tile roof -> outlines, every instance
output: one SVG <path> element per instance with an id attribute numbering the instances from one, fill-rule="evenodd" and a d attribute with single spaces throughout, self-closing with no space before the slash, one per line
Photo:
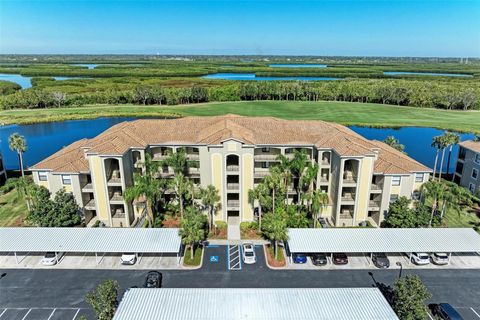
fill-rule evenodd
<path id="1" fill-rule="evenodd" d="M 411 158 L 405 154 L 386 144 L 382 142 L 375 140 L 370 140 L 378 149 L 378 158 L 375 162 L 374 167 L 374 173 L 389 174 L 408 174 L 412 172 L 431 172 L 432 170 Z"/>
<path id="2" fill-rule="evenodd" d="M 430 170 L 407 156 L 400 154 L 405 163 L 398 163 L 399 152 L 381 143 L 368 140 L 348 128 L 338 124 L 328 122 L 312 120 L 286 120 L 270 117 L 246 117 L 235 115 L 225 115 L 212 117 L 187 117 L 175 119 L 143 119 L 116 124 L 93 139 L 83 139 L 65 148 L 36 165 L 32 169 L 50 169 L 57 172 L 69 169 L 77 171 L 88 171 L 88 163 L 85 159 L 82 148 L 87 148 L 89 153 L 95 153 L 105 155 L 121 155 L 131 148 L 144 148 L 149 145 L 164 144 L 190 145 L 194 144 L 217 145 L 228 139 L 238 140 L 248 145 L 314 145 L 319 148 L 331 148 L 341 156 L 374 156 L 376 148 L 381 148 L 380 159 L 385 171 L 400 170 L 403 174 L 404 170 L 426 171 Z"/>
<path id="3" fill-rule="evenodd" d="M 479 152 L 480 154 L 480 141 L 467 140 L 467 141 L 460 142 L 459 145 L 470 150 L 474 151 L 475 152 Z"/>

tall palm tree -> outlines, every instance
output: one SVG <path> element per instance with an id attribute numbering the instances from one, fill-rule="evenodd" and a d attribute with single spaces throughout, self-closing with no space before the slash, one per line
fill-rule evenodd
<path id="1" fill-rule="evenodd" d="M 286 157 L 281 154 L 277 156 L 276 160 L 279 161 L 278 165 L 277 165 L 281 174 L 284 186 L 285 194 L 285 203 L 287 206 L 288 202 L 288 190 L 291 180 L 292 177 L 291 164 L 290 160 Z"/>
<path id="2" fill-rule="evenodd" d="M 261 230 L 262 224 L 262 209 L 263 205 L 267 200 L 267 195 L 269 191 L 265 184 L 261 182 L 258 186 L 253 189 L 249 190 L 248 195 L 249 202 L 251 202 L 253 207 L 255 205 L 255 201 L 257 201 L 258 205 L 258 209 L 259 221 L 258 229 Z"/>
<path id="3" fill-rule="evenodd" d="M 278 241 L 283 241 L 288 240 L 287 227 L 286 219 L 282 214 L 273 212 L 265 216 L 263 231 L 267 238 L 274 242 L 275 259 L 278 260 Z"/>
<path id="4" fill-rule="evenodd" d="M 449 169 L 451 160 L 451 156 L 453 148 L 453 146 L 458 144 L 460 141 L 460 136 L 457 134 L 453 132 L 448 132 L 444 135 L 446 135 L 449 146 L 449 150 L 447 162 L 447 169 L 446 173 L 448 176 L 449 172 Z"/>
<path id="5" fill-rule="evenodd" d="M 180 234 L 183 244 L 190 244 L 190 249 L 191 259 L 194 260 L 194 248 L 196 243 L 204 239 L 205 235 L 205 230 L 203 229 L 205 224 L 205 216 L 199 213 L 194 207 L 190 206 L 181 221 L 181 227 Z"/>
<path id="6" fill-rule="evenodd" d="M 213 227 L 213 222 L 215 211 L 219 208 L 220 196 L 218 191 L 213 185 L 209 185 L 205 188 L 200 190 L 200 195 L 202 203 L 207 209 L 208 213 L 209 232 L 211 232 Z"/>
<path id="7" fill-rule="evenodd" d="M 318 219 L 318 215 L 320 215 L 328 205 L 329 203 L 329 197 L 327 193 L 320 191 L 322 190 L 316 189 L 318 190 L 313 191 L 311 202 L 312 210 L 314 214 L 314 227 L 316 227 L 316 223 Z"/>
<path id="8" fill-rule="evenodd" d="M 270 167 L 270 174 L 264 178 L 264 183 L 268 188 L 271 192 L 272 196 L 272 212 L 276 212 L 275 211 L 276 193 L 283 188 L 282 181 L 282 174 L 279 169 L 278 166 L 272 166 L 274 167 Z"/>
<path id="9" fill-rule="evenodd" d="M 394 148 L 399 151 L 404 152 L 405 145 L 399 143 L 401 142 L 393 136 L 386 136 L 388 137 L 384 140 L 383 141 L 384 143 Z"/>
<path id="10" fill-rule="evenodd" d="M 22 177 L 26 176 L 24 174 L 23 157 L 23 153 L 27 151 L 27 145 L 26 141 L 24 137 L 18 133 L 14 133 L 9 136 L 9 137 L 8 141 L 10 150 L 15 151 L 17 152 L 19 160 L 19 164 L 22 176 Z"/>
<path id="11" fill-rule="evenodd" d="M 297 191 L 298 203 L 300 202 L 301 196 L 301 189 L 300 180 L 305 171 L 307 164 L 308 157 L 306 153 L 302 151 L 295 150 L 294 152 L 294 156 L 290 163 L 290 165 L 291 171 L 294 177 L 298 179 L 296 187 Z"/>
<path id="12" fill-rule="evenodd" d="M 173 168 L 175 174 L 179 173 L 186 174 L 189 166 L 189 162 L 186 155 L 186 151 L 185 148 L 179 148 L 174 152 L 170 153 L 166 159 L 164 161 L 164 165 L 166 165 Z"/>
<path id="13" fill-rule="evenodd" d="M 124 194 L 125 201 L 130 202 L 142 200 L 146 202 L 147 215 L 150 228 L 154 225 L 155 217 L 154 209 L 156 205 L 158 198 L 162 195 L 164 184 L 161 180 L 157 179 L 158 170 L 159 166 L 158 162 L 152 160 L 151 155 L 147 153 L 145 156 L 145 161 L 142 165 L 145 169 L 145 173 L 143 174 L 135 172 L 133 176 L 133 185 L 126 188 Z"/>
<path id="14" fill-rule="evenodd" d="M 439 137 L 439 146 L 442 151 L 439 174 L 438 181 L 442 180 L 441 179 L 443 169 L 443 165 L 446 148 L 448 147 L 449 143 L 448 138 L 449 140 L 448 136 L 444 135 Z"/>
<path id="15" fill-rule="evenodd" d="M 169 182 L 170 187 L 174 192 L 176 196 L 179 203 L 179 207 L 180 215 L 183 219 L 184 209 L 184 201 L 189 199 L 193 196 L 192 193 L 193 186 L 191 181 L 180 172 L 175 174 L 173 178 Z"/>
<path id="16" fill-rule="evenodd" d="M 433 217 L 437 209 L 440 202 L 443 198 L 444 190 L 441 183 L 433 180 L 429 181 L 422 185 L 421 190 L 422 194 L 422 198 L 424 202 L 429 199 L 431 202 L 431 213 L 429 223 L 430 228 L 433 221 Z"/>
<path id="17" fill-rule="evenodd" d="M 312 199 L 312 193 L 314 189 L 314 183 L 316 180 L 318 175 L 319 167 L 317 163 L 313 164 L 309 163 L 306 167 L 304 173 L 300 178 L 300 182 L 299 183 L 302 190 L 304 193 L 305 191 L 310 195 L 308 198 Z M 303 203 L 303 197 L 302 199 L 302 205 Z"/>
<path id="18" fill-rule="evenodd" d="M 441 136 L 436 136 L 432 138 L 432 140 L 431 147 L 435 148 L 436 152 L 435 160 L 434 164 L 433 173 L 433 179 L 435 179 L 435 177 L 438 161 L 439 152 L 441 148 Z"/>

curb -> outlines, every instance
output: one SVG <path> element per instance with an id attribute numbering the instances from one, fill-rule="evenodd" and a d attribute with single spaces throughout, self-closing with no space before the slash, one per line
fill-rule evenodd
<path id="1" fill-rule="evenodd" d="M 184 257 L 182 257 L 180 262 L 181 264 L 181 268 L 178 270 L 196 270 L 202 268 L 203 264 L 205 249 L 202 245 L 202 251 L 200 263 L 198 266 L 185 266 L 183 263 Z"/>
<path id="2" fill-rule="evenodd" d="M 288 270 L 287 266 L 287 262 L 285 260 L 285 266 L 281 267 L 275 267 L 270 265 L 268 261 L 268 256 L 266 248 L 266 245 L 262 245 L 263 251 L 264 253 L 265 263 L 268 268 L 274 270 Z M 282 247 L 281 250 L 284 250 Z M 285 255 L 284 255 L 285 257 L 287 256 Z"/>

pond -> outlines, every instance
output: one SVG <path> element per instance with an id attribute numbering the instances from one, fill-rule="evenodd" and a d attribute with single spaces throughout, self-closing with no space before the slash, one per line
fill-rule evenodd
<path id="1" fill-rule="evenodd" d="M 415 75 L 434 76 L 438 76 L 457 77 L 474 77 L 471 75 L 467 74 L 463 74 L 443 73 L 439 73 L 419 72 L 405 72 L 395 71 L 392 71 L 388 72 L 383 72 L 385 76 L 386 75 L 394 75 L 392 76 L 399 75 Z"/>
<path id="2" fill-rule="evenodd" d="M 8 148 L 8 136 L 17 131 L 27 139 L 28 150 L 24 155 L 26 165 L 30 166 L 40 161 L 69 144 L 77 140 L 84 138 L 92 138 L 112 126 L 123 121 L 130 121 L 135 118 L 100 118 L 92 120 L 77 120 L 49 123 L 43 123 L 28 125 L 12 125 L 0 127 L 0 146 L 4 159 L 5 165 L 7 169 L 18 169 L 18 162 L 17 155 Z M 398 129 L 380 128 L 373 128 L 352 126 L 351 129 L 368 139 L 384 140 L 387 136 L 392 135 L 399 139 L 401 143 L 405 145 L 405 149 L 408 155 L 433 169 L 435 154 L 435 150 L 430 145 L 433 137 L 439 135 L 444 134 L 442 130 L 432 128 L 406 127 Z M 458 151 L 458 147 L 455 147 L 450 168 L 451 172 L 455 165 L 455 161 Z M 461 140 L 473 139 L 473 134 L 461 134 Z"/>
<path id="3" fill-rule="evenodd" d="M 32 85 L 31 81 L 32 77 L 25 76 L 18 74 L 4 74 L 0 73 L 0 80 L 3 80 L 12 82 L 16 83 L 20 85 L 22 89 L 27 89 L 32 87 Z M 55 76 L 46 76 L 46 77 L 55 79 L 55 80 L 59 81 L 75 79 L 86 79 L 86 77 L 77 77 Z"/>
<path id="4" fill-rule="evenodd" d="M 328 66 L 324 64 L 270 64 L 269 67 L 288 68 L 325 68 Z"/>
<path id="5" fill-rule="evenodd" d="M 214 73 L 216 74 L 211 74 L 201 77 L 205 79 L 228 80 L 251 81 L 277 81 L 281 80 L 286 81 L 318 81 L 337 80 L 341 80 L 340 78 L 324 77 L 303 77 L 299 76 L 287 77 L 258 77 L 252 73 Z"/>

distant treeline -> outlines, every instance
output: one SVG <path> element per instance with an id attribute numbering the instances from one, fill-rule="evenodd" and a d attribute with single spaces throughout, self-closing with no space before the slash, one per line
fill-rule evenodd
<path id="1" fill-rule="evenodd" d="M 135 85 L 130 88 L 120 87 L 113 87 L 100 91 L 77 93 L 69 93 L 31 88 L 0 97 L 0 107 L 4 109 L 27 108 L 51 108 L 80 106 L 88 104 L 128 104 L 151 105 L 170 105 L 222 101 L 280 100 L 299 101 L 342 101 L 386 104 L 427 108 L 434 108 L 464 110 L 480 109 L 480 86 L 467 86 L 460 82 L 450 81 L 434 82 L 403 80 L 381 80 L 377 79 L 361 80 L 353 80 L 306 82 L 276 81 L 262 82 L 226 82 L 221 85 L 207 87 L 196 84 L 182 87 L 169 87 L 158 85 Z"/>

